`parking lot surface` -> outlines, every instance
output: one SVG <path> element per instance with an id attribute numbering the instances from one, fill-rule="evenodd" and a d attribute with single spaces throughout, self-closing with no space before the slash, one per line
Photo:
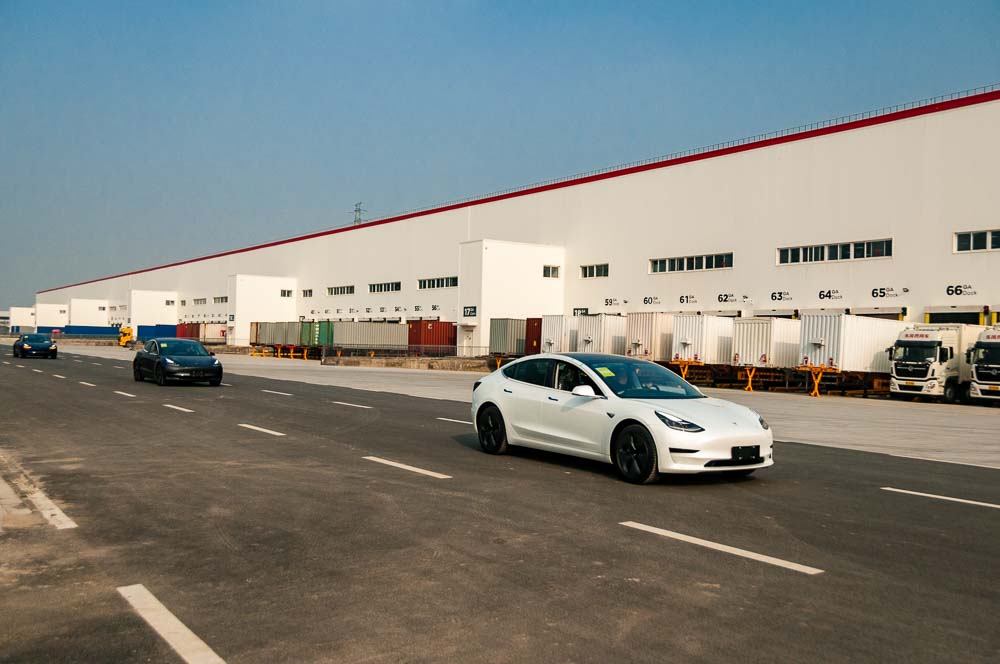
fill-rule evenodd
<path id="1" fill-rule="evenodd" d="M 939 452 L 955 448 L 993 464 L 1000 410 L 826 398 L 808 422 L 805 396 L 721 394 L 764 411 L 777 433 L 776 466 L 746 480 L 711 476 L 666 479 L 652 486 L 633 486 L 616 479 L 611 466 L 523 449 L 499 458 L 479 452 L 466 402 L 405 393 L 427 389 L 401 372 L 369 374 L 355 390 L 351 373 L 307 362 L 293 371 L 320 372 L 348 385 L 255 376 L 283 360 L 222 357 L 228 371 L 223 388 L 133 382 L 127 353 L 64 348 L 59 360 L 0 359 L 0 576 L 0 662 L 189 661 L 266 662 L 496 662 L 829 661 L 988 662 L 1000 658 L 1000 588 L 995 581 L 1000 550 L 1000 471 L 992 468 L 892 456 L 902 451 Z M 868 438 L 876 453 L 830 445 L 833 429 L 847 442 Z M 472 377 L 461 374 L 426 382 L 444 395 Z M 913 428 L 920 443 L 892 448 L 887 438 L 906 438 Z M 921 419 L 963 423 L 925 430 Z"/>

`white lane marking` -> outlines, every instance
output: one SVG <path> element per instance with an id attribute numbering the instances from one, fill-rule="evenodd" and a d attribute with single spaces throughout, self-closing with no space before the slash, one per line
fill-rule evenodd
<path id="1" fill-rule="evenodd" d="M 32 493 L 28 495 L 29 500 L 34 504 L 36 508 L 47 521 L 57 529 L 69 529 L 76 528 L 77 524 L 68 517 L 39 489 L 35 489 Z"/>
<path id="2" fill-rule="evenodd" d="M 136 395 L 121 391 L 114 391 L 115 394 L 122 395 L 122 396 L 134 398 Z"/>
<path id="3" fill-rule="evenodd" d="M 53 378 L 54 377 L 61 379 L 65 379 L 65 376 L 56 374 L 53 374 Z"/>
<path id="4" fill-rule="evenodd" d="M 33 368 L 33 372 L 40 373 L 45 373 L 42 370 L 34 369 Z"/>
<path id="5" fill-rule="evenodd" d="M 260 390 L 265 393 L 275 394 L 276 395 L 289 396 L 293 396 L 293 394 L 282 392 L 264 389 Z"/>
<path id="6" fill-rule="evenodd" d="M 332 401 L 331 403 L 345 406 L 365 409 L 369 409 L 373 408 L 372 406 L 362 405 L 345 402 L 336 401 Z"/>
<path id="7" fill-rule="evenodd" d="M 232 387 L 232 385 L 227 383 L 219 383 L 223 386 L 230 387 Z"/>
<path id="8" fill-rule="evenodd" d="M 118 365 L 114 365 L 113 368 L 116 369 L 123 369 L 126 367 Z"/>
<path id="9" fill-rule="evenodd" d="M 890 487 L 881 487 L 882 490 L 893 492 L 949 501 L 980 506 L 992 508 L 996 509 L 1000 509 L 1000 505 L 988 503 L 933 494 L 917 492 Z"/>
<path id="10" fill-rule="evenodd" d="M 217 655 L 208 645 L 187 627 L 141 584 L 120 587 L 116 589 L 121 595 L 157 634 L 166 641 L 182 660 L 189 664 L 225 664 L 224 660 Z"/>
<path id="11" fill-rule="evenodd" d="M 437 418 L 437 420 L 462 424 L 468 425 L 472 425 L 473 422 L 455 419 L 440 417 Z"/>
<path id="12" fill-rule="evenodd" d="M 96 386 L 97 385 L 88 382 L 80 381 L 79 380 L 79 384 L 92 387 Z"/>
<path id="13" fill-rule="evenodd" d="M 364 459 L 375 462 L 398 468 L 440 479 L 451 479 L 451 476 L 422 469 L 412 466 L 372 456 L 365 456 Z"/>
<path id="14" fill-rule="evenodd" d="M 286 434 L 279 432 L 267 429 L 244 423 L 240 423 L 238 426 L 260 432 L 266 433 L 275 436 L 285 436 Z"/>
<path id="15" fill-rule="evenodd" d="M 619 524 L 628 527 L 648 532 L 670 538 L 758 561 L 810 575 L 822 574 L 824 570 L 807 566 L 773 557 L 721 544 L 631 521 L 626 521 Z"/>
<path id="16" fill-rule="evenodd" d="M 187 413 L 193 413 L 193 410 L 174 405 L 170 404 L 163 404 L 163 406 L 168 408 Z"/>
<path id="17" fill-rule="evenodd" d="M 18 365 L 14 365 L 18 368 L 24 368 L 24 365 L 16 364 Z"/>
<path id="18" fill-rule="evenodd" d="M 92 362 L 91 364 L 95 366 L 104 366 L 100 363 Z"/>
<path id="19" fill-rule="evenodd" d="M 78 359 L 74 359 L 74 362 L 81 363 L 83 363 L 83 361 Z"/>
<path id="20" fill-rule="evenodd" d="M 984 468 L 995 469 L 1000 469 L 1000 466 L 993 465 L 979 464 L 946 460 L 915 456 L 896 454 L 889 454 L 892 456 L 899 458 L 903 458 L 951 464 Z"/>
<path id="21" fill-rule="evenodd" d="M 8 361 L 3 361 L 3 364 L 5 365 L 9 365 L 12 364 Z"/>

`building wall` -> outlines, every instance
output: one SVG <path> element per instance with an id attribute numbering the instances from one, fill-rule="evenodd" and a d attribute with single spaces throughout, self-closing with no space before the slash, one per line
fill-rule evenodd
<path id="1" fill-rule="evenodd" d="M 169 290 L 188 303 L 173 320 L 191 321 L 233 315 L 234 339 L 248 338 L 250 321 L 274 319 L 287 311 L 287 301 L 269 309 L 275 282 L 261 280 L 230 292 L 231 275 L 252 274 L 295 282 L 294 312 L 287 319 L 438 317 L 460 322 L 468 270 L 477 261 L 463 243 L 504 241 L 561 248 L 561 313 L 584 307 L 592 313 L 639 311 L 741 311 L 745 316 L 773 309 L 788 311 L 906 308 L 909 320 L 921 320 L 924 310 L 935 307 L 1000 308 L 1000 250 L 972 253 L 954 252 L 954 232 L 1000 229 L 1000 192 L 994 177 L 1000 170 L 1000 100 L 984 103 L 722 156 L 460 208 L 38 294 L 37 303 L 65 303 L 72 297 L 127 301 L 134 290 Z M 893 240 L 893 257 L 848 261 L 778 265 L 778 248 L 883 239 Z M 526 288 L 489 288 L 519 271 L 515 262 L 482 262 L 480 329 L 487 309 L 509 310 L 506 295 Z M 732 252 L 734 266 L 723 270 L 651 274 L 650 259 Z M 418 279 L 454 276 L 462 273 L 459 288 L 419 290 Z M 580 265 L 608 263 L 608 277 L 581 279 Z M 399 292 L 369 293 L 369 283 L 401 282 Z M 327 296 L 327 287 L 354 285 L 354 295 Z M 211 306 L 214 296 L 232 292 L 226 308 Z M 195 310 L 192 299 L 206 297 L 208 304 Z"/>
<path id="2" fill-rule="evenodd" d="M 233 321 L 227 321 L 227 338 L 229 344 L 246 346 L 250 344 L 249 331 L 251 322 L 280 322 L 297 320 L 295 293 L 298 285 L 295 279 L 284 277 L 275 277 L 241 274 L 228 277 L 228 290 L 231 305 L 239 302 L 239 306 L 232 309 Z M 294 297 L 281 297 L 281 290 L 291 290 Z"/>
<path id="3" fill-rule="evenodd" d="M 160 290 L 132 290 L 129 305 L 129 323 L 135 331 L 141 325 L 176 324 L 178 320 L 177 315 L 177 303 L 178 297 L 176 291 Z"/>
<path id="4" fill-rule="evenodd" d="M 71 298 L 69 304 L 69 319 L 72 325 L 93 326 L 107 326 L 109 321 L 108 314 L 108 300 L 99 299 Z"/>
<path id="5" fill-rule="evenodd" d="M 35 315 L 36 327 L 50 326 L 60 328 L 66 326 L 69 320 L 68 311 L 69 306 L 68 303 L 52 303 L 48 304 L 36 304 L 35 311 Z"/>
<path id="6" fill-rule="evenodd" d="M 19 327 L 28 327 L 33 328 L 36 326 L 35 317 L 35 311 L 34 307 L 11 307 L 9 311 L 10 319 L 10 325 L 12 328 Z"/>

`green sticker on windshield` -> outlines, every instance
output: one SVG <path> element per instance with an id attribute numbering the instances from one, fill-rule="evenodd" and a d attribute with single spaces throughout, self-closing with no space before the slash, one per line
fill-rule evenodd
<path id="1" fill-rule="evenodd" d="M 605 367 L 596 367 L 596 371 L 602 376 L 607 378 L 616 376 L 611 370 Z"/>

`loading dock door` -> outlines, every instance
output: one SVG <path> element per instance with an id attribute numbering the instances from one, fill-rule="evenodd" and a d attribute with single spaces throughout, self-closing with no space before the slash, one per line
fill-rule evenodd
<path id="1" fill-rule="evenodd" d="M 985 325 L 983 312 L 979 311 L 964 312 L 958 311 L 951 311 L 949 312 L 929 312 L 925 314 L 925 321 L 928 323 L 960 323 L 978 325 Z"/>

